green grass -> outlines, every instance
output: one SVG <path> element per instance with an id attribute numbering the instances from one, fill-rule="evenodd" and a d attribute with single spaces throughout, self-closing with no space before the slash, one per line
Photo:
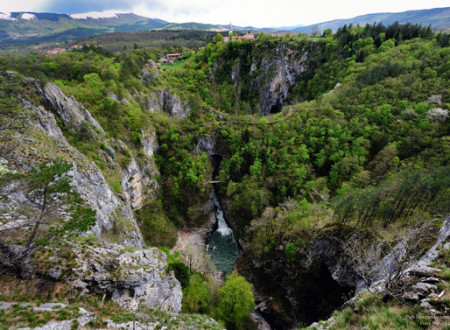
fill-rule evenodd
<path id="1" fill-rule="evenodd" d="M 184 64 L 190 60 L 190 58 L 185 59 L 176 61 L 172 64 L 164 64 L 160 66 L 161 68 L 161 69 L 165 70 L 182 69 Z"/>

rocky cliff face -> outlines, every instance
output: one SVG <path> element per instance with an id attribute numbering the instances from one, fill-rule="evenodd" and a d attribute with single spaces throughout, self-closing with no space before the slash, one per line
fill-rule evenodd
<path id="1" fill-rule="evenodd" d="M 227 61 L 232 61 L 232 65 L 229 69 L 233 85 L 239 89 L 241 99 L 252 98 L 256 98 L 258 102 L 263 115 L 280 112 L 283 105 L 289 104 L 289 93 L 291 86 L 295 85 L 301 79 L 303 74 L 308 74 L 314 70 L 315 54 L 321 51 L 319 44 L 312 43 L 308 43 L 294 47 L 285 43 L 277 43 L 273 48 L 269 48 L 263 51 L 259 49 L 255 49 L 248 54 L 243 55 L 244 50 L 238 50 L 239 58 L 223 60 L 219 60 L 213 69 L 213 76 L 225 66 Z M 243 58 L 248 56 L 252 61 Z"/>
<path id="2" fill-rule="evenodd" d="M 163 111 L 167 113 L 172 117 L 177 117 L 182 118 L 186 117 L 190 111 L 189 105 L 183 103 L 178 95 L 165 90 L 161 91 L 155 91 L 153 95 L 149 95 L 147 102 L 147 107 L 149 111 Z"/>
<path id="3" fill-rule="evenodd" d="M 259 62 L 253 62 L 251 68 L 250 74 L 253 75 L 259 70 L 259 72 L 269 72 L 267 80 L 257 79 L 251 87 L 252 89 L 261 90 L 259 97 L 259 102 L 262 114 L 275 113 L 281 111 L 282 105 L 288 104 L 288 93 L 291 86 L 295 84 L 298 76 L 310 68 L 308 62 L 310 54 L 307 50 L 293 50 L 289 48 L 284 44 L 280 44 L 267 56 L 263 56 Z"/>
<path id="4" fill-rule="evenodd" d="M 23 110 L 27 117 L 27 127 L 21 133 L 14 136 L 11 142 L 17 147 L 8 154 L 6 160 L 11 169 L 22 171 L 28 169 L 32 166 L 41 162 L 48 162 L 60 157 L 72 163 L 73 167 L 69 174 L 72 176 L 72 185 L 86 202 L 90 206 L 96 211 L 97 223 L 91 230 L 97 237 L 113 229 L 119 219 L 124 226 L 123 244 L 134 246 L 142 246 L 143 242 L 141 235 L 129 206 L 118 199 L 111 190 L 103 175 L 94 163 L 90 161 L 76 149 L 71 146 L 63 136 L 52 113 L 41 106 L 34 106 L 29 102 L 23 101 Z M 27 204 L 24 191 L 18 191 L 10 202 L 18 206 Z"/>
<path id="5" fill-rule="evenodd" d="M 157 144 L 155 134 L 153 130 L 149 128 L 142 132 L 142 143 L 144 151 L 142 164 L 139 165 L 130 149 L 121 140 L 107 138 L 106 134 L 96 120 L 92 117 L 87 109 L 73 98 L 69 98 L 61 91 L 59 87 L 52 83 L 47 83 L 43 89 L 36 85 L 42 97 L 45 105 L 59 117 L 65 126 L 73 129 L 77 131 L 82 130 L 87 130 L 89 137 L 96 141 L 103 144 L 106 150 L 103 154 L 104 159 L 108 162 L 111 167 L 116 167 L 122 176 L 121 183 L 126 201 L 133 209 L 139 209 L 148 201 L 157 197 L 158 185 L 156 178 L 159 174 L 153 159 L 153 154 L 157 148 Z M 117 166 L 118 162 L 118 157 L 115 150 L 119 150 L 130 156 L 130 162 L 125 166 Z"/>
<path id="6" fill-rule="evenodd" d="M 65 264 L 60 265 L 56 262 L 47 268 L 42 268 L 37 270 L 58 281 L 62 280 L 84 294 L 92 294 L 105 295 L 126 309 L 136 309 L 139 305 L 171 313 L 179 313 L 181 309 L 182 292 L 180 284 L 172 272 L 167 271 L 166 254 L 156 248 L 131 251 L 120 245 L 106 243 L 103 247 L 77 246 L 72 246 L 71 249 L 74 256 L 69 268 Z M 57 261 L 58 255 L 63 253 L 62 249 L 54 252 L 52 260 Z"/>
<path id="7" fill-rule="evenodd" d="M 85 109 L 82 104 L 78 102 L 72 97 L 70 98 L 66 96 L 56 84 L 52 83 L 47 83 L 42 90 L 38 84 L 35 85 L 43 98 L 44 104 L 49 109 L 53 110 L 66 126 L 75 129 L 79 129 L 83 124 L 87 123 L 86 127 L 89 129 L 92 136 L 97 138 L 106 136 L 103 129 L 91 115 L 88 110 Z"/>
<path id="8" fill-rule="evenodd" d="M 387 242 L 383 243 L 384 250 L 389 249 L 387 254 L 365 259 L 354 260 L 347 247 L 348 242 L 355 242 L 355 248 L 358 252 L 357 241 L 362 239 L 370 243 L 373 236 L 365 236 L 369 232 L 357 231 L 349 227 L 339 227 L 326 229 L 321 233 L 316 233 L 304 247 L 297 250 L 295 259 L 287 261 L 283 245 L 266 256 L 252 257 L 244 255 L 238 262 L 238 269 L 252 280 L 259 294 L 257 311 L 276 328 L 288 329 L 298 322 L 308 325 L 312 322 L 329 317 L 333 311 L 342 306 L 353 294 L 357 294 L 365 287 L 361 277 L 360 265 L 373 269 L 372 283 L 372 291 L 392 293 L 386 289 L 388 281 L 393 281 L 392 275 L 402 268 L 396 284 L 402 286 L 402 299 L 409 301 L 420 302 L 429 309 L 433 307 L 426 305 L 427 299 L 435 298 L 438 290 L 434 284 L 439 280 L 432 275 L 440 271 L 427 267 L 437 256 L 442 247 L 448 248 L 450 233 L 450 217 L 447 217 L 438 234 L 436 227 L 429 225 L 413 231 L 393 244 Z M 435 244 L 426 252 L 425 240 Z M 412 240 L 416 239 L 422 243 L 417 246 Z M 376 239 L 372 244 L 381 244 Z M 370 249 L 371 243 L 364 247 Z M 364 258 L 362 250 L 359 254 Z"/>
<path id="9" fill-rule="evenodd" d="M 156 248 L 144 249 L 142 236 L 131 209 L 140 207 L 147 199 L 156 197 L 157 191 L 156 177 L 158 173 L 153 161 L 153 155 L 157 147 L 155 135 L 151 127 L 142 132 L 143 153 L 137 159 L 122 141 L 108 138 L 103 129 L 84 107 L 73 99 L 66 97 L 55 84 L 48 84 L 42 88 L 30 79 L 22 81 L 33 101 L 22 99 L 19 111 L 21 127 L 8 136 L 7 141 L 1 141 L 0 171 L 28 171 L 32 166 L 60 158 L 72 164 L 70 174 L 73 187 L 96 213 L 96 225 L 86 234 L 94 234 L 97 238 L 94 245 L 89 235 L 84 238 L 88 243 L 74 242 L 65 242 L 51 251 L 37 249 L 32 259 L 32 266 L 36 275 L 69 285 L 83 294 L 98 294 L 107 296 L 125 308 L 132 309 L 143 306 L 171 313 L 178 313 L 181 309 L 182 294 L 180 285 L 173 273 L 167 270 L 166 255 Z M 65 127 L 76 130 L 86 128 L 89 138 L 95 143 L 101 143 L 105 162 L 118 165 L 118 151 L 125 151 L 131 154 L 129 163 L 120 170 L 123 194 L 114 193 L 99 168 L 66 140 L 58 124 L 55 115 L 59 118 Z M 0 194 L 9 196 L 6 201 L 0 199 L 1 229 L 24 225 L 37 206 L 27 198 L 26 187 L 6 185 L 0 187 Z M 56 204 L 54 214 L 65 217 L 64 208 Z"/>
<path id="10" fill-rule="evenodd" d="M 48 83 L 42 88 L 32 80 L 27 80 L 27 86 L 41 97 L 43 105 L 37 106 L 26 100 L 22 100 L 23 113 L 26 117 L 26 127 L 20 133 L 13 137 L 9 143 L 16 146 L 13 151 L 4 156 L 7 167 L 18 170 L 25 170 L 38 163 L 51 161 L 58 157 L 65 159 L 73 164 L 71 172 L 73 187 L 97 213 L 97 222 L 91 231 L 98 237 L 119 230 L 121 234 L 119 239 L 123 244 L 131 246 L 143 246 L 143 240 L 138 227 L 133 216 L 132 209 L 139 209 L 146 201 L 156 198 L 158 191 L 158 185 L 156 178 L 159 174 L 153 159 L 153 154 L 157 147 L 155 134 L 151 127 L 142 132 L 142 142 L 144 152 L 137 161 L 131 151 L 123 142 L 117 139 L 108 138 L 103 129 L 82 104 L 64 94 L 59 87 L 52 83 Z M 104 146 L 103 150 L 100 155 L 110 167 L 115 169 L 121 178 L 120 182 L 123 190 L 123 195 L 118 195 L 113 192 L 102 173 L 94 163 L 89 161 L 86 156 L 70 145 L 64 137 L 55 119 L 55 114 L 60 119 L 64 127 L 79 131 L 84 129 L 91 140 Z M 18 192 L 15 199 L 11 199 L 11 203 L 19 206 L 27 202 L 24 193 Z M 119 164 L 118 151 L 130 155 L 130 161 L 124 166 Z"/>

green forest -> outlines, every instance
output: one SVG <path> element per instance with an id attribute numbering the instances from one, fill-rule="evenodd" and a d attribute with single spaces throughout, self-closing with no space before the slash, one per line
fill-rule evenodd
<path id="1" fill-rule="evenodd" d="M 448 34 L 433 32 L 430 27 L 397 23 L 387 27 L 380 24 L 341 27 L 334 34 L 330 29 L 313 37 L 303 34 L 271 35 L 260 33 L 255 39 L 224 42 L 223 35 L 180 33 L 161 46 L 157 40 L 168 37 L 162 31 L 149 42 L 144 33 L 124 34 L 132 47 L 119 47 L 113 36 L 99 37 L 91 45 L 54 55 L 31 52 L 23 55 L 4 54 L 0 56 L 0 114 L 2 121 L 0 132 L 4 138 L 26 119 L 20 114 L 24 99 L 35 105 L 42 104 L 29 77 L 41 86 L 51 82 L 84 106 L 104 130 L 108 139 L 121 139 L 128 148 L 116 148 L 117 164 L 109 164 L 102 155 L 109 147 L 88 123 L 76 130 L 56 115 L 56 121 L 67 141 L 98 167 L 115 194 L 123 194 L 119 172 L 135 159 L 139 165 L 145 163 L 144 136 L 148 130 L 154 131 L 158 146 L 153 157 L 159 172 L 156 178 L 159 185 L 157 196 L 134 213 L 146 244 L 159 247 L 166 253 L 169 268 L 181 283 L 183 292 L 182 313 L 210 315 L 229 329 L 253 329 L 250 313 L 255 307 L 252 287 L 270 294 L 285 328 L 306 326 L 308 319 L 293 320 L 286 292 L 253 264 L 263 265 L 274 260 L 287 269 L 297 268 L 306 257 L 309 244 L 322 235 L 336 235 L 345 239 L 355 232 L 373 237 L 390 248 L 413 230 L 435 222 L 434 236 L 450 210 L 450 51 Z M 203 227 L 209 219 L 199 210 L 210 199 L 212 179 L 219 182 L 215 185 L 229 223 L 242 250 L 236 269 L 221 287 L 215 282 L 213 272 L 191 267 L 173 248 L 179 231 Z M 335 328 L 378 326 L 421 328 L 418 319 L 410 319 L 404 325 L 401 317 L 384 317 L 384 308 L 405 312 L 409 308 L 387 294 L 383 302 L 369 296 L 354 310 L 337 312 Z M 170 115 L 167 102 L 158 110 L 151 109 L 152 102 L 168 94 L 176 96 L 187 115 Z M 221 162 L 214 179 L 210 156 L 197 146 L 205 138 L 215 140 L 214 155 L 220 155 Z M 152 68 L 147 66 L 149 59 L 157 62 L 168 53 L 181 53 L 182 60 Z M 297 61 L 302 64 L 294 74 L 278 62 L 283 57 L 289 62 Z M 448 253 L 441 256 L 443 281 L 449 279 Z M 266 89 L 279 98 L 267 107 Z M 437 308 L 448 308 L 448 296 Z M 276 93 L 271 85 L 275 78 L 279 81 Z M 7 78 L 7 72 L 15 72 L 14 82 Z M 0 321 L 8 315 L 0 311 Z M 430 248 L 429 241 L 419 248 Z"/>

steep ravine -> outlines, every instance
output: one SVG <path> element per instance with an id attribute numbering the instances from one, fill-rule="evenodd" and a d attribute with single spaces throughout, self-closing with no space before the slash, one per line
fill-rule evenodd
<path id="1" fill-rule="evenodd" d="M 234 220 L 230 212 L 230 201 L 226 198 L 221 181 L 215 184 L 217 196 L 221 199 L 221 213 L 223 208 L 224 218 L 229 221 L 230 230 L 237 241 L 242 253 L 236 261 L 235 268 L 253 284 L 256 304 L 256 313 L 269 323 L 272 329 L 289 329 L 300 324 L 307 325 L 319 320 L 328 318 L 334 310 L 338 309 L 352 294 L 356 284 L 356 275 L 351 268 L 346 267 L 345 263 L 341 257 L 342 249 L 340 245 L 342 238 L 350 233 L 339 230 L 331 230 L 313 239 L 310 243 L 308 250 L 308 257 L 301 255 L 293 262 L 287 262 L 284 248 L 264 258 L 256 258 L 248 253 L 245 249 L 246 242 L 239 243 L 241 239 L 245 239 L 243 230 Z M 200 140 L 203 151 L 209 150 L 211 161 L 215 174 L 214 179 L 218 173 L 220 164 L 223 156 L 215 153 L 214 150 L 222 150 L 211 136 Z"/>
<path id="2" fill-rule="evenodd" d="M 212 259 L 216 266 L 217 270 L 229 274 L 234 269 L 235 263 L 240 254 L 240 249 L 236 241 L 232 230 L 226 220 L 224 216 L 216 183 L 212 183 L 214 184 L 214 190 L 213 197 L 215 208 L 215 215 L 216 221 L 215 230 L 208 236 L 207 252 L 211 255 Z M 210 157 L 213 170 L 212 176 L 213 182 L 214 182 L 218 175 L 222 156 L 217 154 L 211 154 Z"/>

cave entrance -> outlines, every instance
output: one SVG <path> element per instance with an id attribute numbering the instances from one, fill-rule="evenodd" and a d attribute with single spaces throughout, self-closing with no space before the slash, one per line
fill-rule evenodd
<path id="1" fill-rule="evenodd" d="M 269 113 L 272 114 L 280 113 L 282 109 L 282 104 L 280 100 L 278 99 L 276 104 L 272 106 Z"/>
<path id="2" fill-rule="evenodd" d="M 308 325 L 317 321 L 329 318 L 334 311 L 339 308 L 351 297 L 355 287 L 347 286 L 341 286 L 338 282 L 334 280 L 326 266 L 320 263 L 312 274 L 308 274 L 305 278 L 305 284 L 297 296 L 301 306 L 297 311 L 300 321 L 306 325 Z"/>
<path id="3" fill-rule="evenodd" d="M 313 266 L 310 272 L 299 275 L 293 281 L 288 284 L 285 282 L 271 283 L 270 294 L 273 300 L 257 311 L 270 325 L 274 329 L 280 330 L 289 329 L 297 325 L 308 326 L 314 322 L 328 319 L 334 311 L 338 309 L 353 295 L 354 287 L 350 286 L 342 286 L 336 281 L 332 277 L 326 265 L 322 264 L 318 264 Z M 263 282 L 268 283 L 269 279 L 267 279 Z M 264 287 L 260 289 L 264 292 Z"/>

